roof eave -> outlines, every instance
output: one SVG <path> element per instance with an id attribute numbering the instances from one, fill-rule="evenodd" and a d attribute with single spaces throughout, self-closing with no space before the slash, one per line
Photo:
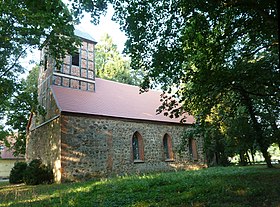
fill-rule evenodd
<path id="1" fill-rule="evenodd" d="M 84 113 L 78 112 L 68 111 L 64 110 L 66 111 L 61 111 L 61 114 L 64 115 L 79 115 L 84 116 L 99 117 L 106 118 L 117 119 L 133 121 L 148 122 L 158 123 L 167 124 L 186 126 L 189 125 L 193 125 L 193 123 L 186 123 L 180 122 L 166 121 L 150 119 L 143 119 L 139 118 L 125 117 L 109 115 L 95 114 Z"/>

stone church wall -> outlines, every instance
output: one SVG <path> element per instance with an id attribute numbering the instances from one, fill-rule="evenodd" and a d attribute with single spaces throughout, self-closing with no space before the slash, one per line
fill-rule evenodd
<path id="1" fill-rule="evenodd" d="M 62 125 L 61 136 L 61 149 L 62 181 L 72 180 L 82 180 L 89 179 L 93 177 L 103 177 L 136 173 L 144 173 L 158 171 L 169 171 L 176 170 L 180 168 L 191 168 L 191 167 L 204 164 L 204 157 L 201 140 L 197 140 L 198 157 L 198 161 L 193 162 L 188 147 L 184 153 L 179 154 L 178 152 L 183 134 L 190 126 L 175 124 L 168 124 L 122 119 L 91 116 L 81 116 L 73 114 L 65 114 L 61 116 Z M 132 136 L 136 131 L 140 133 L 143 139 L 144 151 L 144 163 L 134 163 L 132 152 Z M 174 162 L 166 162 L 163 157 L 163 136 L 167 133 L 171 136 L 174 158 Z"/>
<path id="2" fill-rule="evenodd" d="M 61 157 L 61 136 L 60 119 L 61 118 L 57 117 L 52 120 L 50 120 L 44 124 L 38 126 L 30 131 L 27 138 L 26 153 L 26 159 L 28 163 L 34 159 L 42 159 L 43 163 L 53 168 L 55 179 L 56 182 L 60 182 L 61 178 L 61 161 L 60 163 Z"/>

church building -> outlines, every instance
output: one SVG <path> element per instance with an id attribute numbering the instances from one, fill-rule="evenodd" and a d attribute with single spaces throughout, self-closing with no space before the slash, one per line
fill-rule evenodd
<path id="1" fill-rule="evenodd" d="M 75 34 L 82 39 L 82 45 L 78 48 L 76 53 L 65 57 L 61 66 L 57 67 L 52 58 L 47 55 L 45 48 L 41 52 L 41 62 L 38 85 L 39 114 L 31 114 L 28 126 L 28 131 L 26 151 L 26 161 L 39 158 L 53 169 L 56 182 L 74 181 L 85 180 L 97 177 L 106 177 L 118 175 L 155 172 L 172 171 L 180 169 L 188 169 L 204 165 L 203 143 L 201 138 L 193 138 L 184 146 L 182 141 L 185 131 L 191 129 L 194 123 L 194 118 L 190 115 L 185 114 L 185 122 L 181 123 L 183 116 L 172 119 L 156 111 L 160 105 L 161 92 L 152 90 L 144 93 L 139 93 L 139 87 L 106 80 L 95 77 L 94 50 L 96 42 L 89 34 L 76 30 Z"/>

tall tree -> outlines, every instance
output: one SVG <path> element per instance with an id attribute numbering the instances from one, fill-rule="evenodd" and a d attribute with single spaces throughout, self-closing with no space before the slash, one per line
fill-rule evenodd
<path id="1" fill-rule="evenodd" d="M 178 90 L 175 96 L 182 104 L 181 110 L 187 110 L 197 117 L 204 119 L 211 114 L 211 110 L 228 99 L 240 107 L 244 106 L 248 115 L 248 120 L 255 133 L 255 138 L 265 158 L 268 167 L 272 166 L 267 149 L 273 139 L 266 130 L 273 128 L 273 133 L 279 132 L 279 97 L 280 76 L 278 52 L 279 39 L 277 29 L 277 19 L 276 0 L 268 0 L 265 4 L 260 0 L 247 0 L 235 1 L 227 0 L 197 1 L 175 0 L 168 1 L 136 0 L 132 1 L 122 0 L 113 2 L 116 13 L 115 17 L 121 24 L 128 37 L 126 45 L 127 51 L 131 55 L 133 68 L 143 68 L 148 72 L 142 87 L 147 88 L 159 83 L 165 91 L 171 91 L 172 87 L 177 86 Z M 163 103 L 167 110 L 174 107 L 174 103 L 168 97 Z M 178 113 L 178 108 L 174 108 L 173 112 Z"/>
<path id="2" fill-rule="evenodd" d="M 0 2 L 0 82 L 0 118 L 2 122 L 8 111 L 8 120 L 7 124 L 14 130 L 19 130 L 18 141 L 15 145 L 19 147 L 18 152 L 24 152 L 25 142 L 24 136 L 26 124 L 28 119 L 27 115 L 27 111 L 32 109 L 33 104 L 37 101 L 31 97 L 28 91 L 30 86 L 28 82 L 21 82 L 18 78 L 20 73 L 22 73 L 26 70 L 20 65 L 20 58 L 24 58 L 30 49 L 46 47 L 49 54 L 55 59 L 57 63 L 66 55 L 75 50 L 80 41 L 74 34 L 74 25 L 78 23 L 84 11 L 89 12 L 93 11 L 92 7 L 96 8 L 92 15 L 96 24 L 100 15 L 107 6 L 100 1 L 97 5 L 90 1 L 86 0 L 79 2 L 75 0 L 69 1 L 69 5 L 60 0 L 55 1 L 51 0 L 40 0 L 36 1 L 30 0 L 4 0 Z M 35 102 L 31 104 L 31 99 Z M 6 129 L 1 129 L 3 133 Z"/>
<path id="3" fill-rule="evenodd" d="M 181 0 L 160 1 L 146 0 L 70 0 L 71 9 L 68 9 L 62 1 L 47 1 L 2 1 L 0 6 L 1 10 L 1 27 L 3 28 L 0 32 L 1 56 L 0 79 L 1 83 L 11 86 L 16 73 L 10 73 L 12 68 L 19 72 L 21 67 L 16 67 L 16 61 L 18 57 L 25 53 L 25 46 L 41 46 L 41 37 L 49 47 L 52 57 L 60 57 L 67 52 L 65 48 L 71 48 L 73 40 L 73 22 L 81 17 L 83 11 L 91 12 L 94 22 L 98 21 L 97 17 L 105 11 L 108 3 L 112 3 L 116 11 L 114 19 L 119 21 L 128 38 L 126 45 L 127 51 L 130 55 L 132 68 L 146 70 L 146 75 L 142 87 L 147 88 L 160 84 L 165 91 L 170 92 L 176 85 L 178 89 L 174 97 L 181 101 L 182 106 L 178 108 L 167 96 L 163 96 L 163 109 L 166 107 L 176 114 L 181 110 L 189 111 L 198 118 L 202 120 L 211 114 L 212 109 L 228 100 L 240 107 L 244 106 L 248 115 L 248 120 L 255 133 L 255 138 L 259 145 L 269 167 L 271 166 L 270 159 L 267 148 L 279 133 L 279 97 L 280 76 L 278 52 L 279 39 L 277 29 L 277 0 L 269 0 L 264 3 L 260 0 L 242 0 L 238 1 L 228 0 L 193 1 Z M 14 88 L 9 86 L 9 91 L 0 94 L 3 98 L 9 97 Z M 237 109 L 233 104 L 231 109 Z"/>
<path id="4" fill-rule="evenodd" d="M 9 134 L 14 136 L 16 141 L 12 147 L 15 151 L 15 155 L 23 154 L 25 153 L 26 133 L 26 129 L 30 113 L 37 113 L 37 108 L 38 104 L 37 97 L 37 87 L 39 67 L 35 66 L 29 73 L 26 79 L 22 79 L 20 83 L 17 86 L 17 92 L 15 92 L 9 100 L 8 106 L 5 112 L 7 122 L 5 123 L 6 129 L 2 128 L 2 133 L 0 132 L 3 136 L 0 139 L 3 140 L 7 137 L 7 131 Z"/>
<path id="5" fill-rule="evenodd" d="M 96 48 L 96 52 L 95 61 L 96 65 L 97 77 L 103 78 L 105 79 L 112 80 L 133 85 L 139 85 L 141 81 L 140 78 L 141 78 L 141 74 L 136 74 L 136 71 L 132 71 L 130 67 L 130 60 L 126 58 L 126 59 L 120 54 L 117 48 L 117 45 L 113 43 L 113 39 L 108 34 L 104 34 L 101 38 L 99 43 L 97 44 Z"/>
<path id="6" fill-rule="evenodd" d="M 279 42 L 277 0 L 268 0 L 265 4 L 260 0 L 242 0 L 238 1 L 228 0 L 193 1 L 181 0 L 160 1 L 146 0 L 101 0 L 95 1 L 83 0 L 80 8 L 91 8 L 94 15 L 105 9 L 108 3 L 113 3 L 116 12 L 114 19 L 120 23 L 128 38 L 126 49 L 132 59 L 132 68 L 142 68 L 146 70 L 146 76 L 142 85 L 144 89 L 160 84 L 165 91 L 170 92 L 175 85 L 179 89 L 174 96 L 182 103 L 182 107 L 178 109 L 178 105 L 167 96 L 163 96 L 164 101 L 162 109 L 169 109 L 177 115 L 180 110 L 187 110 L 197 117 L 204 119 L 211 114 L 211 110 L 219 105 L 227 98 L 240 107 L 244 106 L 251 126 L 254 130 L 255 138 L 264 156 L 268 166 L 271 167 L 270 159 L 267 148 L 279 132 L 279 93 L 280 77 L 278 49 Z M 273 132 L 273 137 L 268 133 Z M 97 7 L 92 7 L 93 3 Z"/>
<path id="7" fill-rule="evenodd" d="M 79 43 L 78 39 L 74 36 L 74 24 L 77 19 L 78 14 L 74 15 L 74 12 L 70 12 L 66 6 L 62 1 L 42 0 L 35 1 L 29 0 L 14 0 L 12 1 L 4 0 L 0 2 L 0 49 L 0 82 L 1 86 L 0 91 L 0 108 L 2 113 L 7 102 L 7 101 L 15 90 L 15 85 L 19 82 L 17 77 L 20 73 L 24 72 L 24 68 L 20 64 L 19 59 L 26 56 L 27 51 L 36 48 L 40 48 L 44 46 L 48 47 L 48 51 L 52 57 L 58 60 L 66 54 L 74 50 L 76 46 L 72 43 Z"/>

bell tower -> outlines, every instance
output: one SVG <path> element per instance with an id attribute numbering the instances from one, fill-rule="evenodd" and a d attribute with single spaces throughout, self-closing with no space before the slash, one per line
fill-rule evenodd
<path id="1" fill-rule="evenodd" d="M 51 85 L 55 85 L 80 90 L 95 92 L 95 57 L 94 50 L 97 43 L 94 38 L 93 38 L 88 34 L 79 30 L 75 30 L 75 35 L 81 38 L 81 46 L 77 47 L 77 49 L 75 53 L 71 55 L 66 55 L 62 62 L 61 66 L 57 67 L 53 58 L 47 55 L 46 48 L 41 49 L 41 64 L 39 73 L 38 88 L 38 99 L 39 103 L 47 113 L 51 110 L 51 97 Z"/>
<path id="2" fill-rule="evenodd" d="M 53 70 L 53 76 L 52 80 L 54 85 L 60 85 L 58 86 L 68 87 L 81 90 L 94 91 L 95 89 L 95 78 L 94 49 L 97 42 L 88 34 L 75 29 L 75 35 L 81 38 L 82 44 L 73 55 L 68 55 L 64 58 L 63 63 L 59 70 Z"/>

